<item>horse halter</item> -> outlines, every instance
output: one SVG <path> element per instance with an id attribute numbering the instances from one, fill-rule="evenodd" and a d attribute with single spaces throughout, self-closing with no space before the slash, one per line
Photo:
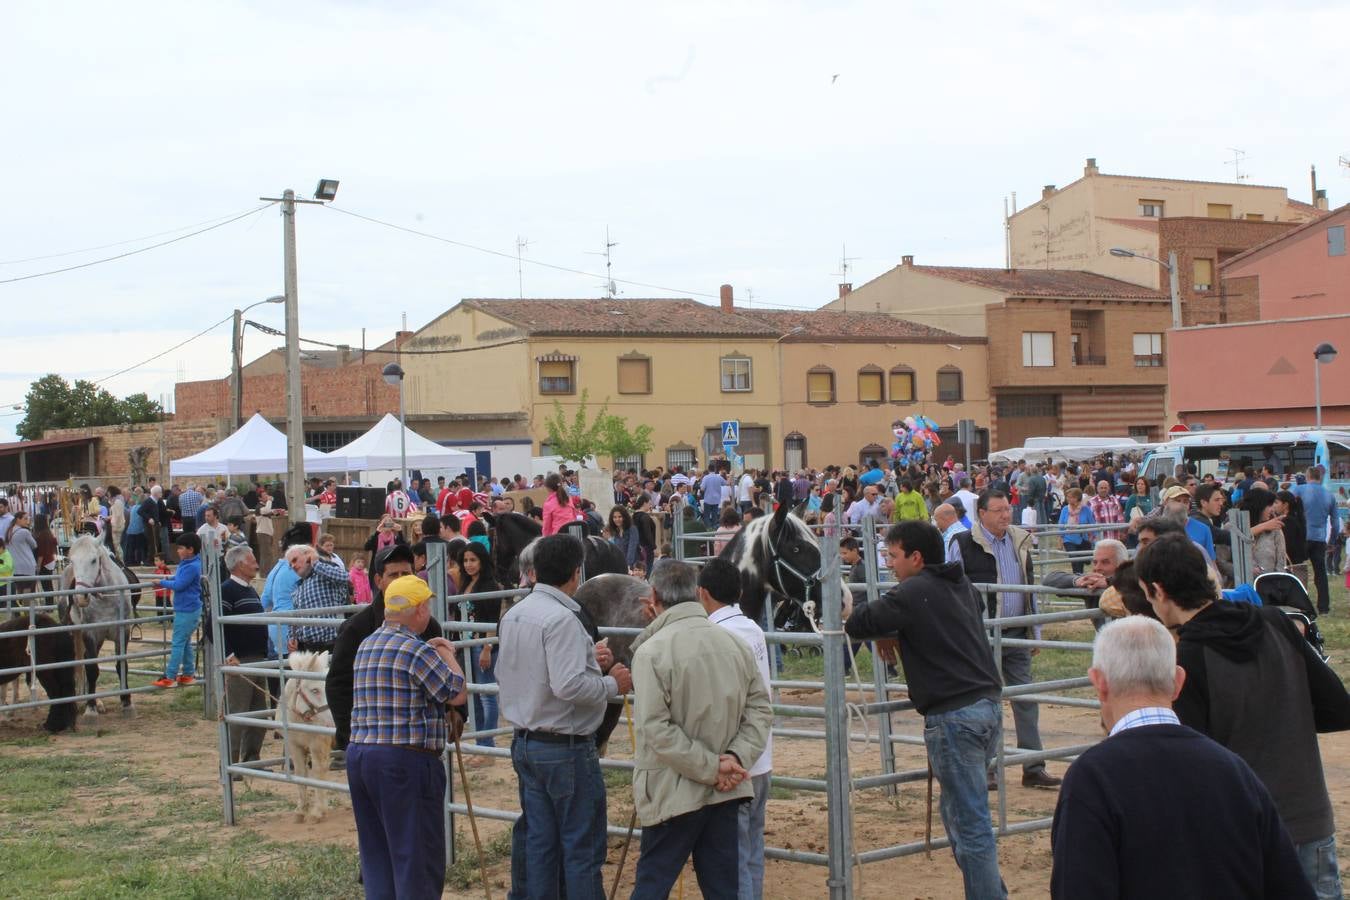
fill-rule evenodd
<path id="1" fill-rule="evenodd" d="M 782 574 L 784 570 L 802 582 L 805 591 L 808 595 L 813 587 L 822 581 L 822 575 L 819 567 L 809 575 L 801 571 L 780 555 L 775 554 L 773 565 L 774 573 L 784 599 L 794 599 L 786 596 L 785 582 Z"/>
<path id="2" fill-rule="evenodd" d="M 329 711 L 330 707 L 327 703 L 321 706 L 316 706 L 302 689 L 296 691 L 296 695 L 297 700 L 302 701 L 308 709 L 299 713 L 303 721 L 308 722 L 315 718 L 318 714 Z"/>

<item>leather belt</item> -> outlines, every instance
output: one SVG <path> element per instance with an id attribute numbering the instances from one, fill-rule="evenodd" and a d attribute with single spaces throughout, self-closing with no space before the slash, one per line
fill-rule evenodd
<path id="1" fill-rule="evenodd" d="M 516 738 L 539 741 L 544 743 L 567 744 L 590 742 L 594 742 L 594 734 L 576 735 L 553 732 L 518 729 L 513 733 Z"/>

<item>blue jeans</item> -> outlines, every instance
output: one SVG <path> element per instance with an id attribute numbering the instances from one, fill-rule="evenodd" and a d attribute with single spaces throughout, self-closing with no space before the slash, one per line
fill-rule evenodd
<path id="1" fill-rule="evenodd" d="M 446 785 L 445 769 L 439 756 L 396 746 L 349 743 L 346 764 L 354 817 L 357 825 L 360 863 L 365 896 L 371 900 L 441 897 L 445 872 L 445 839 L 442 809 Z"/>
<path id="2" fill-rule="evenodd" d="M 191 612 L 183 612 L 175 611 L 173 617 L 173 631 L 171 652 L 166 665 L 165 678 L 173 679 L 180 674 L 187 676 L 195 676 L 195 653 L 192 644 L 192 637 L 201 619 L 201 609 Z"/>
<path id="3" fill-rule="evenodd" d="M 1334 833 L 1325 838 L 1295 845 L 1300 863 L 1319 900 L 1339 900 L 1343 897 L 1336 853 Z"/>
<path id="4" fill-rule="evenodd" d="M 707 806 L 643 829 L 633 891 L 630 900 L 667 900 L 685 863 L 691 855 L 700 890 L 705 900 L 736 900 L 740 896 L 739 867 L 739 808 L 750 801 L 734 800 Z"/>
<path id="5" fill-rule="evenodd" d="M 494 730 L 498 724 L 498 695 L 473 694 L 473 700 L 476 726 L 479 731 Z M 495 667 L 498 656 L 498 648 L 493 646 L 489 668 L 483 670 L 479 664 L 481 648 L 470 648 L 469 652 L 472 671 L 473 684 L 495 684 Z M 495 739 L 490 737 L 476 739 L 475 743 L 480 746 L 495 747 Z"/>
<path id="6" fill-rule="evenodd" d="M 704 504 L 702 508 L 703 513 L 702 517 L 703 521 L 708 528 L 714 530 L 718 527 L 720 516 L 720 504 Z"/>
<path id="7" fill-rule="evenodd" d="M 925 716 L 924 738 L 929 760 L 940 786 L 940 814 L 957 863 L 962 873 L 966 897 L 975 900 L 1008 897 L 998 867 L 997 848 L 991 824 L 988 802 L 987 767 L 996 754 L 1002 726 L 1001 706 L 996 700 L 984 699 L 964 707 Z"/>
<path id="8" fill-rule="evenodd" d="M 767 802 L 772 774 L 754 775 L 751 780 L 754 788 L 753 800 L 740 804 L 738 834 L 740 879 L 739 884 L 739 900 L 761 900 L 763 895 L 764 851 L 764 832 Z"/>
<path id="9" fill-rule="evenodd" d="M 601 871 L 607 847 L 607 811 L 605 790 L 593 737 L 567 744 L 549 743 L 517 735 L 511 743 L 512 760 L 518 783 L 521 817 L 515 822 L 512 835 L 512 884 L 508 897 L 512 900 L 557 900 L 564 885 L 568 900 L 605 900 Z"/>

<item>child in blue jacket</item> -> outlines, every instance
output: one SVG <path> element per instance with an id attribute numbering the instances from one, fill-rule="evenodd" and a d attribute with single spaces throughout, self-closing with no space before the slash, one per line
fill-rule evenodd
<path id="1" fill-rule="evenodd" d="M 173 628 L 172 647 L 163 677 L 153 683 L 157 687 L 189 686 L 195 683 L 195 654 L 191 638 L 200 621 L 202 613 L 200 539 L 195 533 L 185 533 L 176 540 L 176 549 L 180 561 L 173 578 L 156 581 L 157 586 L 173 590 Z"/>

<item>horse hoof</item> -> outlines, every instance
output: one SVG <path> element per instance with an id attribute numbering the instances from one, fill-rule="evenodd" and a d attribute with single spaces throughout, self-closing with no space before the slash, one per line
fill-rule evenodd
<path id="1" fill-rule="evenodd" d="M 97 721 L 99 714 L 98 710 L 94 708 L 87 708 L 83 715 L 86 720 L 93 721 Z"/>
<path id="2" fill-rule="evenodd" d="M 123 718 L 135 718 L 136 714 L 134 708 L 131 706 L 123 706 L 121 710 L 121 714 Z"/>

